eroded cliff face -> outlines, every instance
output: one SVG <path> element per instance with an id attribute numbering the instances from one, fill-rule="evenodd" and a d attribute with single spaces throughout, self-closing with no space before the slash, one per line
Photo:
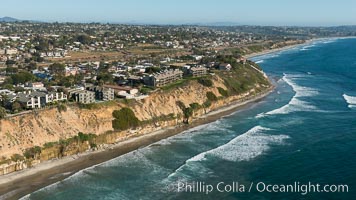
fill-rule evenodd
<path id="1" fill-rule="evenodd" d="M 78 132 L 100 134 L 113 129 L 111 128 L 112 114 L 113 110 L 118 109 L 120 105 L 97 109 L 99 110 L 90 110 L 80 109 L 74 106 L 68 106 L 66 111 L 59 112 L 56 108 L 41 110 L 20 116 L 4 119 L 0 121 L 0 156 L 8 157 L 16 153 L 22 155 L 23 150 L 35 146 L 42 146 L 48 142 L 52 142 L 71 137 L 78 134 Z"/>
<path id="2" fill-rule="evenodd" d="M 0 156 L 8 158 L 14 154 L 18 154 L 22 155 L 25 149 L 36 146 L 42 146 L 48 142 L 54 142 L 75 136 L 80 132 L 101 135 L 108 131 L 112 131 L 112 112 L 126 106 L 124 103 L 115 103 L 96 109 L 88 110 L 79 108 L 75 106 L 67 106 L 67 111 L 60 112 L 55 108 L 36 111 L 23 115 L 0 120 Z M 176 119 L 168 122 L 158 122 L 155 124 L 149 125 L 140 130 L 142 133 L 154 130 L 156 128 L 174 125 L 182 122 L 182 111 L 177 105 L 176 101 L 181 101 L 187 106 L 192 103 L 198 103 L 201 105 L 207 100 L 206 93 L 209 91 L 213 92 L 217 97 L 222 97 L 217 88 L 219 87 L 226 89 L 224 82 L 219 76 L 213 76 L 213 87 L 206 87 L 200 84 L 196 81 L 191 81 L 187 84 L 177 89 L 173 89 L 169 91 L 162 91 L 152 94 L 147 98 L 133 103 L 131 107 L 139 120 L 143 121 L 164 115 L 168 115 L 175 116 Z M 238 96 L 232 96 L 225 98 L 213 103 L 210 108 L 205 109 L 201 109 L 194 113 L 194 116 L 199 116 L 212 109 L 222 106 L 227 103 L 238 99 L 249 94 L 252 90 Z"/>

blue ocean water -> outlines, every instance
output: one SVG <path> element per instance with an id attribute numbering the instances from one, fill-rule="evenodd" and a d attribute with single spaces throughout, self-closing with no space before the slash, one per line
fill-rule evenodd
<path id="1" fill-rule="evenodd" d="M 277 89 L 262 101 L 246 109 L 220 119 L 215 122 L 197 127 L 177 135 L 96 166 L 83 170 L 64 180 L 28 195 L 25 199 L 164 199 L 336 199 L 356 199 L 356 39 L 329 39 L 319 40 L 307 45 L 301 46 L 285 51 L 253 58 L 275 82 Z M 305 184 L 337 185 L 342 184 L 348 186 L 348 192 L 312 192 L 303 195 L 299 192 L 258 192 L 255 186 L 259 183 L 284 185 L 296 183 Z M 202 192 L 178 192 L 178 183 L 187 183 L 193 185 L 197 182 L 215 186 L 221 182 L 228 184 L 235 182 L 246 186 L 245 192 L 220 192 L 215 190 L 209 194 Z M 252 191 L 246 191 L 253 182 Z"/>

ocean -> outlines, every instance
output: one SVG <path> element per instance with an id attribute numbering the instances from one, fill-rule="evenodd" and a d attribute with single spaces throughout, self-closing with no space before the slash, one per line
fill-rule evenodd
<path id="1" fill-rule="evenodd" d="M 90 168 L 83 170 L 64 180 L 39 190 L 22 199 L 58 200 L 71 199 L 187 199 L 255 199 L 259 200 L 270 199 L 356 199 L 356 38 L 338 39 L 323 39 L 287 50 L 252 58 L 264 69 L 276 85 L 275 91 L 260 102 L 211 123 L 199 126 L 172 137 Z M 316 189 L 318 183 L 321 188 Z"/>

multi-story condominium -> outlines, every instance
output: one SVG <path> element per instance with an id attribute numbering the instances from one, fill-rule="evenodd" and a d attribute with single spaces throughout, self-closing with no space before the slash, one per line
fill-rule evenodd
<path id="1" fill-rule="evenodd" d="M 95 86 L 92 86 L 87 88 L 89 90 L 95 92 L 95 95 L 96 99 L 106 101 L 114 100 L 115 96 L 115 90 L 111 88 Z"/>
<path id="2" fill-rule="evenodd" d="M 62 92 L 58 93 L 59 92 L 49 92 L 46 97 L 46 103 L 61 101 L 63 101 L 67 100 L 67 95 Z"/>
<path id="3" fill-rule="evenodd" d="M 73 99 L 77 102 L 83 103 L 84 104 L 95 103 L 95 92 L 86 90 L 79 90 L 72 92 L 71 95 Z"/>
<path id="4" fill-rule="evenodd" d="M 38 94 L 32 94 L 34 95 L 23 93 L 19 93 L 16 98 L 20 103 L 23 107 L 28 108 L 40 108 L 44 106 L 45 106 L 44 100 L 45 96 L 46 95 L 41 94 L 37 95 Z M 41 100 L 42 98 L 42 102 L 41 104 Z"/>
<path id="5" fill-rule="evenodd" d="M 175 69 L 177 70 L 168 70 L 148 76 L 144 77 L 144 81 L 146 85 L 154 86 L 156 87 L 160 87 L 177 81 L 183 78 L 183 73 L 181 70 Z"/>
<path id="6" fill-rule="evenodd" d="M 207 68 L 205 67 L 191 67 L 189 70 L 189 74 L 190 74 L 194 77 L 198 77 L 207 75 Z"/>
<path id="7" fill-rule="evenodd" d="M 54 102 L 67 100 L 67 96 L 62 92 L 59 93 L 55 92 L 48 93 L 35 91 L 34 92 L 28 91 L 29 92 L 18 93 L 11 99 L 18 100 L 21 105 L 26 108 L 40 108 L 45 106 L 49 103 Z"/>

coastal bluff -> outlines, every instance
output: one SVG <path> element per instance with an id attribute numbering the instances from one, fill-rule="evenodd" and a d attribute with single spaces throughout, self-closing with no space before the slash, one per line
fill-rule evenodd
<path id="1" fill-rule="evenodd" d="M 244 73 L 240 71 L 232 72 L 220 72 L 209 77 L 212 83 L 212 86 L 207 86 L 194 79 L 187 81 L 183 84 L 173 88 L 160 89 L 152 93 L 146 98 L 141 100 L 119 101 L 114 101 L 105 103 L 93 109 L 82 108 L 76 105 L 72 105 L 68 104 L 65 111 L 54 108 L 33 111 L 22 115 L 7 118 L 0 120 L 0 157 L 3 161 L 0 164 L 0 175 L 9 173 L 23 169 L 39 163 L 46 160 L 54 159 L 87 151 L 105 148 L 109 144 L 117 143 L 131 137 L 149 133 L 167 127 L 183 124 L 200 117 L 205 114 L 229 104 L 233 102 L 246 100 L 246 99 L 272 88 L 265 74 L 252 66 L 245 66 Z M 10 159 L 15 155 L 23 155 L 26 150 L 35 146 L 42 147 L 49 143 L 67 139 L 76 136 L 80 132 L 86 134 L 92 134 L 97 135 L 95 149 L 87 142 L 68 144 L 64 150 L 56 146 L 41 149 L 41 154 L 30 160 L 24 161 Z M 134 113 L 139 120 L 145 123 L 136 128 L 122 131 L 114 131 L 112 124 L 114 111 L 125 107 L 129 107 Z M 244 76 L 246 80 L 251 79 L 250 85 L 244 85 L 244 91 L 239 92 L 234 90 L 231 81 L 232 79 L 240 80 L 234 76 Z M 193 104 L 199 105 L 194 111 L 191 116 L 187 118 L 181 108 L 182 104 L 187 107 Z M 217 99 L 211 100 L 207 94 L 213 94 Z"/>

